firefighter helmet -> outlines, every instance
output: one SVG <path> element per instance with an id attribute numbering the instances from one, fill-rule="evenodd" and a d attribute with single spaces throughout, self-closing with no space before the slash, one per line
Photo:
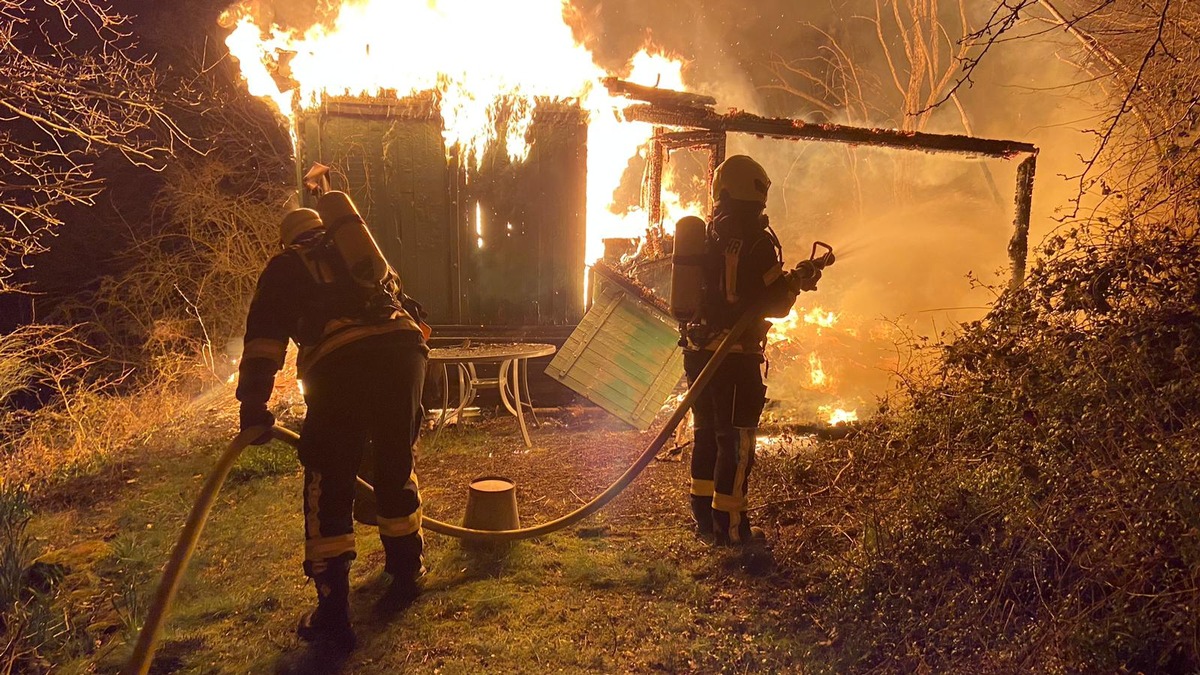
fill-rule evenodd
<path id="1" fill-rule="evenodd" d="M 323 227 L 323 221 L 316 210 L 305 208 L 298 208 L 285 215 L 280 225 L 280 238 L 284 246 L 291 245 L 302 234 L 311 230 Z"/>
<path id="2" fill-rule="evenodd" d="M 714 204 L 724 198 L 761 203 L 765 205 L 768 191 L 771 182 L 762 166 L 747 155 L 735 155 L 726 159 L 716 168 L 712 183 L 712 196 Z"/>

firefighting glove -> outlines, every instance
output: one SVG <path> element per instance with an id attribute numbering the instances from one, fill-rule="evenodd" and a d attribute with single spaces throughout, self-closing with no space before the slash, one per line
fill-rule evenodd
<path id="1" fill-rule="evenodd" d="M 240 431 L 244 431 L 250 428 L 263 426 L 267 428 L 264 434 L 252 441 L 252 445 L 263 445 L 271 440 L 271 433 L 270 428 L 275 424 L 275 417 L 264 404 L 255 405 L 243 403 L 240 409 Z"/>

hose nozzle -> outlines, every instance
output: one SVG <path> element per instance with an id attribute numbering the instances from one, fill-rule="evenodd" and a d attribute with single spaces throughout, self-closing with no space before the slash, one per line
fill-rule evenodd
<path id="1" fill-rule="evenodd" d="M 833 264 L 836 260 L 833 248 L 829 245 L 820 241 L 815 241 L 811 252 L 809 261 L 814 263 L 818 269 L 823 269 Z M 822 248 L 826 251 L 818 258 L 817 253 L 818 247 Z"/>
<path id="2" fill-rule="evenodd" d="M 792 270 L 785 274 L 795 292 L 816 290 L 818 281 L 821 277 L 823 269 L 835 263 L 833 248 L 824 242 L 815 241 L 809 259 L 801 262 Z M 819 257 L 817 253 L 819 247 L 825 251 Z"/>

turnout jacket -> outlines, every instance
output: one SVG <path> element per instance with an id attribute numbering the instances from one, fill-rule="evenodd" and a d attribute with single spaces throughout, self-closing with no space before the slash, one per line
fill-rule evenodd
<path id="1" fill-rule="evenodd" d="M 744 353 L 762 354 L 771 324 L 764 318 L 786 316 L 797 296 L 785 279 L 779 242 L 767 225 L 760 204 L 730 200 L 732 204 L 719 204 L 708 227 L 708 262 L 705 266 L 703 303 L 700 320 L 683 327 L 681 344 L 690 351 L 714 350 L 745 311 L 759 311 L 760 320 L 748 328 L 732 350 Z"/>
<path id="2" fill-rule="evenodd" d="M 370 336 L 403 331 L 417 344 L 424 344 L 424 337 L 417 322 L 399 299 L 403 297 L 398 278 L 393 278 L 381 304 L 374 298 L 364 298 L 362 291 L 349 280 L 318 282 L 313 270 L 313 257 L 307 255 L 307 248 L 319 241 L 321 234 L 315 233 L 276 255 L 269 261 L 259 278 L 248 314 L 236 397 L 244 405 L 265 406 L 273 389 L 275 373 L 283 366 L 289 338 L 299 346 L 297 369 L 300 378 L 325 356 L 341 347 Z"/>

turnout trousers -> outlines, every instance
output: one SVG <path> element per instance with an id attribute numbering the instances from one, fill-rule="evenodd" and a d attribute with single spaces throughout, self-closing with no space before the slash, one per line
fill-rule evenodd
<path id="1" fill-rule="evenodd" d="M 761 369 L 762 355 L 733 352 L 727 355 L 707 387 L 697 398 L 693 407 L 694 435 L 691 464 L 691 498 L 693 514 L 701 534 L 712 532 L 720 543 L 742 543 L 750 539 L 750 524 L 746 516 L 749 477 L 754 464 L 757 426 L 765 403 L 765 389 Z M 713 354 L 708 351 L 684 351 L 684 365 L 689 386 L 695 381 Z"/>
<path id="2" fill-rule="evenodd" d="M 422 570 L 421 504 L 415 470 L 413 449 L 420 419 L 422 393 L 428 350 L 417 332 L 398 331 L 363 338 L 330 352 L 310 368 L 303 381 L 307 413 L 302 429 L 299 454 L 304 470 L 305 574 L 315 579 L 344 573 L 356 555 L 352 515 L 356 479 L 368 442 L 372 446 L 374 486 L 377 500 L 379 533 L 386 556 L 385 569 L 397 579 L 416 578 Z"/>

